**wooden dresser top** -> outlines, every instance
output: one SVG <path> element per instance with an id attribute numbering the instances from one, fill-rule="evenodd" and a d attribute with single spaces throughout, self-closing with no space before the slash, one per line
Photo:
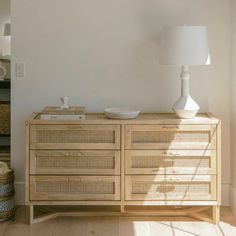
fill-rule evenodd
<path id="1" fill-rule="evenodd" d="M 199 113 L 195 118 L 191 119 L 181 119 L 177 117 L 175 113 L 141 113 L 136 119 L 126 120 L 115 120 L 106 118 L 104 113 L 86 113 L 86 119 L 84 120 L 80 120 L 76 121 L 72 120 L 62 120 L 64 121 L 58 120 L 50 120 L 52 121 L 46 120 L 40 120 L 40 113 L 33 113 L 31 117 L 26 121 L 26 124 L 171 124 L 180 124 L 178 125 L 185 124 L 213 124 L 215 125 L 219 123 L 219 119 L 218 119 L 214 117 L 209 113 Z"/>

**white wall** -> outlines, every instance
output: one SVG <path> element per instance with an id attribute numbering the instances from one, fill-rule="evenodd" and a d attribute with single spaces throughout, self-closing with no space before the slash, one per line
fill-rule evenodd
<path id="1" fill-rule="evenodd" d="M 236 94 L 236 13 L 236 0 L 232 0 L 232 82 L 231 86 L 232 90 L 231 91 L 232 97 L 231 102 L 232 100 L 231 107 L 231 157 L 232 163 L 231 167 L 232 175 L 231 174 L 232 178 L 231 199 L 231 205 L 234 213 L 236 216 L 236 144 Z"/>
<path id="2" fill-rule="evenodd" d="M 26 63 L 26 75 L 23 79 L 12 77 L 12 164 L 16 172 L 16 177 L 19 189 L 23 188 L 24 174 L 24 120 L 34 111 L 40 111 L 45 105 L 55 105 L 60 104 L 58 98 L 63 95 L 68 95 L 71 99 L 71 104 L 85 105 L 88 111 L 102 111 L 105 107 L 123 105 L 135 107 L 144 111 L 171 111 L 171 106 L 177 99 L 180 93 L 179 67 L 158 66 L 158 36 L 163 25 L 206 25 L 209 30 L 209 40 L 213 65 L 206 67 L 191 67 L 192 78 L 191 85 L 192 95 L 201 106 L 201 111 L 211 111 L 223 120 L 223 189 L 225 202 L 228 203 L 228 192 L 230 180 L 230 49 L 230 0 L 149 0 L 101 0 L 97 1 L 87 0 L 11 0 L 12 30 L 12 53 L 13 65 L 17 61 Z M 19 197 L 19 199 L 23 199 L 23 190 Z"/>

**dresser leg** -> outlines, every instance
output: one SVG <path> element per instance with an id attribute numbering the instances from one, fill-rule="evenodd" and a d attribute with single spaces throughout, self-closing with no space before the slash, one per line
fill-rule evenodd
<path id="1" fill-rule="evenodd" d="M 213 222 L 214 224 L 218 224 L 220 220 L 220 206 L 216 205 L 218 206 L 213 206 Z"/>
<path id="2" fill-rule="evenodd" d="M 125 206 L 123 205 L 121 205 L 120 208 L 121 213 L 124 213 L 125 211 Z"/>
<path id="3" fill-rule="evenodd" d="M 27 211 L 27 216 L 26 214 L 28 224 L 33 224 L 34 218 L 34 206 L 33 205 L 29 205 L 28 207 L 27 205 L 26 213 Z"/>

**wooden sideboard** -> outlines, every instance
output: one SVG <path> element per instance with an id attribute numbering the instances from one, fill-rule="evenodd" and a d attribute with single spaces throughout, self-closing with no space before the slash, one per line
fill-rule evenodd
<path id="1" fill-rule="evenodd" d="M 202 220 L 218 223 L 219 219 L 221 199 L 221 126 L 220 121 L 209 114 L 198 114 L 194 119 L 180 119 L 174 114 L 143 113 L 137 119 L 129 120 L 113 120 L 105 118 L 104 114 L 86 114 L 86 120 L 72 121 L 52 121 L 40 120 L 40 113 L 34 113 L 30 119 L 26 121 L 25 172 L 25 202 L 29 209 L 29 222 L 34 223 L 62 215 L 81 216 L 94 215 L 128 215 L 132 216 L 143 215 L 155 216 L 160 215 L 185 215 Z M 36 217 L 35 208 L 44 209 L 44 213 L 48 211 L 46 215 Z M 55 206 L 68 206 L 67 209 L 63 208 L 56 209 Z M 210 208 L 212 213 L 203 213 Z"/>

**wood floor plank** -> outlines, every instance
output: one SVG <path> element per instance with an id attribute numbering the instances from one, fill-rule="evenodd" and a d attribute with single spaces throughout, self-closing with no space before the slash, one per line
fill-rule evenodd
<path id="1" fill-rule="evenodd" d="M 87 230 L 89 219 L 90 218 L 78 217 L 58 217 L 55 228 L 53 234 L 53 236 L 86 236 L 87 234 Z"/>
<path id="2" fill-rule="evenodd" d="M 4 236 L 43 236 L 52 236 L 55 225 L 55 219 L 52 220 L 32 225 L 28 225 L 24 223 L 24 224 L 16 222 L 13 222 L 8 225 L 3 235 Z"/>
<path id="3" fill-rule="evenodd" d="M 87 232 L 87 236 L 119 236 L 119 217 L 103 217 L 97 218 L 99 217 L 95 217 L 91 218 L 88 218 L 88 225 Z"/>
<path id="4" fill-rule="evenodd" d="M 26 221 L 26 209 L 23 207 L 17 209 L 16 213 L 15 220 L 10 221 L 5 230 L 2 236 L 48 236 L 52 236 L 56 221 L 56 219 L 32 225 L 28 225 Z"/>
<path id="5" fill-rule="evenodd" d="M 162 234 L 160 235 L 170 236 L 174 236 L 171 234 L 171 230 L 169 226 L 161 224 L 161 223 L 156 221 L 151 218 L 146 218 L 146 216 L 144 220 L 144 218 L 120 218 L 119 221 L 119 236 L 127 235 L 128 236 L 144 236 L 142 235 L 149 236 L 156 236 L 158 232 Z"/>
<path id="6" fill-rule="evenodd" d="M 223 236 L 235 236 L 236 234 L 236 217 L 232 214 L 231 210 L 227 207 L 222 207 L 221 210 L 221 222 L 219 224 L 219 228 L 221 231 Z"/>
<path id="7" fill-rule="evenodd" d="M 0 236 L 2 236 L 3 235 L 5 230 L 6 230 L 6 228 L 9 223 L 10 222 L 4 222 L 0 223 Z"/>
<path id="8" fill-rule="evenodd" d="M 221 230 L 222 234 L 222 236 L 236 236 L 236 228 L 235 226 L 230 224 L 231 223 L 220 222 L 219 225 L 219 229 Z"/>
<path id="9" fill-rule="evenodd" d="M 132 221 L 131 219 L 124 217 L 126 218 L 121 218 L 120 216 L 119 221 L 119 236 L 134 235 L 133 233 L 134 231 Z"/>
<path id="10" fill-rule="evenodd" d="M 191 236 L 204 236 L 208 235 L 213 236 L 222 236 L 222 234 L 217 225 L 212 224 L 204 222 L 199 221 L 195 221 L 193 222 L 171 222 L 171 226 L 176 236 L 188 235 Z"/>
<path id="11" fill-rule="evenodd" d="M 204 236 L 208 235 L 213 236 L 222 236 L 221 232 L 218 227 L 212 224 L 207 223 L 199 221 L 195 221 L 191 219 L 183 217 L 180 218 L 178 217 L 173 218 L 169 217 L 160 217 L 158 218 L 145 218 L 147 219 L 140 218 L 132 219 L 122 218 L 119 225 L 120 229 L 120 236 L 124 235 L 141 236 L 145 235 L 146 236 L 156 236 L 158 232 L 160 235 L 171 236 Z"/>
<path id="12" fill-rule="evenodd" d="M 185 217 L 61 217 L 33 225 L 26 224 L 25 217 L 26 212 L 24 207 L 17 208 L 16 219 L 5 223 L 0 224 L 0 236 L 78 236 L 76 235 L 83 236 L 155 236 L 159 235 L 168 236 L 236 236 L 236 219 L 228 208 L 222 208 L 222 216 L 219 226 Z"/>
<path id="13" fill-rule="evenodd" d="M 195 222 L 194 226 L 195 226 L 196 231 L 199 235 L 204 236 L 208 235 L 215 236 L 223 236 L 221 231 L 218 226 L 218 225 L 213 224 L 205 222 L 204 221 L 202 225 L 201 223 L 202 223 L 200 220 L 199 222 Z"/>

